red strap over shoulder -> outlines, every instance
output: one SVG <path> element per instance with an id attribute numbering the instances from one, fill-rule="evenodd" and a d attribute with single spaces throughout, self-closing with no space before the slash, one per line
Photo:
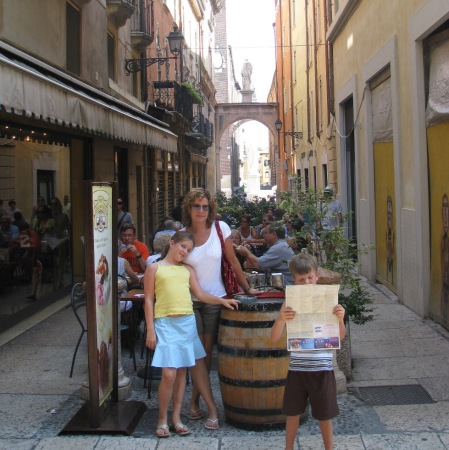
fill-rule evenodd
<path id="1" fill-rule="evenodd" d="M 219 226 L 219 221 L 215 221 L 216 230 L 220 240 L 222 249 L 222 253 L 225 254 L 225 250 L 224 241 L 220 225 Z"/>

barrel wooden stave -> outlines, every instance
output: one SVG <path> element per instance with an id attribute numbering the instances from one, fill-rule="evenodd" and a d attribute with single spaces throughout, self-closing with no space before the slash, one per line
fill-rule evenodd
<path id="1" fill-rule="evenodd" d="M 220 386 L 226 417 L 228 421 L 238 427 L 248 429 L 259 429 L 283 427 L 285 423 L 285 417 L 281 411 L 284 392 L 285 381 L 288 369 L 289 355 L 286 349 L 286 331 L 278 342 L 273 342 L 270 337 L 271 328 L 278 315 L 283 300 L 275 299 L 267 299 L 254 304 L 240 305 L 239 310 L 222 309 L 218 342 L 218 368 L 220 380 Z"/>

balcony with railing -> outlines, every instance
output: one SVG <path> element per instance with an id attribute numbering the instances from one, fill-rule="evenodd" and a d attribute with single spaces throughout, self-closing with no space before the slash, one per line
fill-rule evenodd
<path id="1" fill-rule="evenodd" d="M 203 114 L 199 112 L 198 114 L 194 116 L 192 124 L 192 131 L 187 133 L 186 132 L 187 143 L 196 149 L 204 152 L 207 148 L 211 146 L 214 140 L 213 135 L 213 126 L 208 119 L 205 118 Z"/>
<path id="2" fill-rule="evenodd" d="M 150 94 L 150 101 L 156 106 L 171 111 L 175 111 L 185 118 L 190 124 L 190 130 L 185 133 L 187 141 L 186 142 L 194 148 L 202 151 L 210 147 L 214 140 L 214 133 L 213 124 L 200 112 L 194 113 L 194 104 L 199 104 L 198 96 L 192 96 L 191 89 L 179 84 L 174 81 L 157 81 L 153 83 L 153 88 Z"/>
<path id="3" fill-rule="evenodd" d="M 137 3 L 138 0 L 107 0 L 107 9 L 108 17 L 114 18 L 117 26 L 118 27 L 125 25 L 126 21 L 132 16 L 136 9 Z"/>
<path id="4" fill-rule="evenodd" d="M 142 50 L 153 42 L 154 38 L 154 21 L 153 0 L 136 0 L 136 11 L 132 17 L 131 26 L 131 43 L 134 48 L 138 50 Z"/>
<path id="5" fill-rule="evenodd" d="M 192 122 L 194 117 L 193 114 L 193 108 L 194 100 L 186 88 L 175 81 L 154 81 L 150 100 L 158 107 L 166 109 L 170 111 L 175 111 L 181 115 L 190 122 Z"/>

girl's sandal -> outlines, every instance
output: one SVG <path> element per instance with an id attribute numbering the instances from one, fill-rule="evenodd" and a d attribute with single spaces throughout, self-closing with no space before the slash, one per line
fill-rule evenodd
<path id="1" fill-rule="evenodd" d="M 198 420 L 204 417 L 204 413 L 201 408 L 200 408 L 196 410 L 190 409 L 190 413 L 189 416 L 190 420 Z"/>
<path id="2" fill-rule="evenodd" d="M 189 428 L 181 422 L 178 423 L 173 425 L 170 425 L 169 427 L 170 431 L 174 431 L 177 435 L 181 436 L 190 434 L 191 432 Z"/>
<path id="3" fill-rule="evenodd" d="M 219 429 L 219 418 L 213 419 L 208 418 L 204 426 L 206 429 L 211 430 L 215 430 Z"/>
<path id="4" fill-rule="evenodd" d="M 169 426 L 166 424 L 161 424 L 160 426 L 159 424 L 156 430 L 156 436 L 159 438 L 165 438 L 170 436 Z"/>

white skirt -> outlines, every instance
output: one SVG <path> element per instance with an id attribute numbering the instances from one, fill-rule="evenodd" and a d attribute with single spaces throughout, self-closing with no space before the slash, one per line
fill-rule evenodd
<path id="1" fill-rule="evenodd" d="M 196 364 L 196 360 L 205 357 L 206 353 L 197 332 L 196 323 L 194 314 L 176 317 L 164 317 L 155 319 L 155 329 L 157 340 L 155 351 L 152 362 L 152 366 L 164 368 L 168 367 L 173 368 L 191 367 Z"/>

